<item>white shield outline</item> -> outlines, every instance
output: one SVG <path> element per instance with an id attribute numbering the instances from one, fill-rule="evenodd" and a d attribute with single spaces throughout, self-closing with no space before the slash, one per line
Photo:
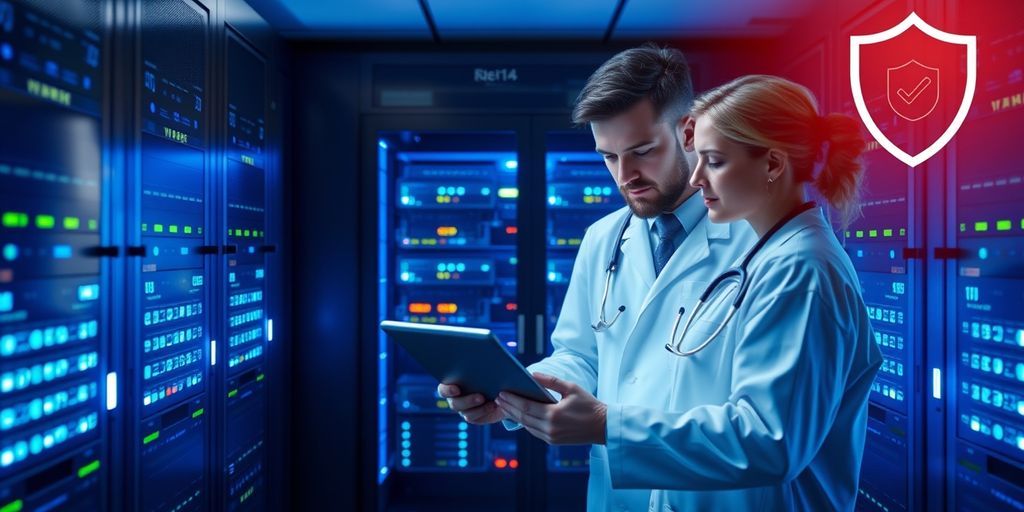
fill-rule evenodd
<path id="1" fill-rule="evenodd" d="M 972 35 L 962 35 L 947 33 L 928 25 L 914 11 L 909 16 L 894 27 L 879 33 L 867 35 L 854 35 L 850 37 L 850 71 L 852 92 L 855 105 L 868 130 L 884 149 L 910 167 L 915 167 L 934 155 L 949 142 L 961 126 L 967 115 L 973 99 L 976 84 L 977 54 L 976 37 Z M 861 88 L 860 73 L 860 47 L 889 40 L 898 36 L 914 25 L 927 35 L 937 40 L 967 47 L 967 82 L 963 100 L 952 122 L 937 140 L 928 147 L 916 155 L 911 155 L 899 148 L 881 131 L 868 112 Z"/>

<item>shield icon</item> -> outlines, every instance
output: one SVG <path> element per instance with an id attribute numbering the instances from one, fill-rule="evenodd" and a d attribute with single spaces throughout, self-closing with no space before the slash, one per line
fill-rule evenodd
<path id="1" fill-rule="evenodd" d="M 951 34 L 932 27 L 913 12 L 895 27 L 876 34 L 850 36 L 851 87 L 855 106 L 869 132 L 884 149 L 909 166 L 915 167 L 934 155 L 950 141 L 965 120 L 974 97 L 977 69 L 976 36 Z M 944 109 L 936 109 L 940 97 L 962 97 L 958 109 L 943 130 L 930 145 L 914 151 L 898 146 L 879 126 L 893 123 L 880 122 L 893 114 L 911 123 L 927 120 L 942 113 Z M 966 53 L 966 83 L 955 84 L 948 80 L 942 82 L 940 68 L 926 65 L 930 51 L 920 46 L 951 46 Z M 920 44 L 910 44 L 909 58 L 898 51 L 876 51 L 874 55 L 896 56 L 899 60 L 885 65 L 877 70 L 885 70 L 884 80 L 879 77 L 867 77 L 862 82 L 862 72 L 871 72 L 878 63 L 866 67 L 861 58 L 866 49 L 882 50 L 909 31 L 913 27 L 920 31 L 926 41 Z M 886 104 L 884 109 L 875 109 L 874 116 L 865 99 L 865 89 L 871 89 L 874 79 L 884 90 L 870 91 L 871 97 L 884 96 Z M 954 88 L 957 94 L 947 95 L 941 91 L 951 92 Z"/>
<path id="2" fill-rule="evenodd" d="M 908 121 L 917 121 L 926 117 L 934 110 L 938 103 L 940 87 L 940 70 L 920 63 L 912 59 L 902 65 L 887 69 L 887 81 L 886 94 L 888 103 L 894 112 Z"/>

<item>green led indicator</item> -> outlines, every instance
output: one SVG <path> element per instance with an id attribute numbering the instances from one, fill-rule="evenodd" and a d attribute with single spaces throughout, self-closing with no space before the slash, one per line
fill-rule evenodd
<path id="1" fill-rule="evenodd" d="M 148 230 L 148 225 L 147 223 L 143 223 L 142 226 L 142 230 L 143 232 L 147 232 Z"/>
<path id="2" fill-rule="evenodd" d="M 976 232 L 983 232 L 988 231 L 989 226 L 987 221 L 980 221 L 979 222 L 975 222 L 974 228 Z"/>
<path id="3" fill-rule="evenodd" d="M 154 232 L 158 233 L 162 233 L 164 230 L 164 226 L 161 224 L 155 224 L 154 227 Z"/>
<path id="4" fill-rule="evenodd" d="M 192 418 L 196 418 L 200 416 L 204 413 L 204 408 L 201 408 L 192 413 Z"/>
<path id="5" fill-rule="evenodd" d="M 191 234 L 192 232 L 192 227 L 190 226 L 185 226 L 184 229 L 184 233 L 187 234 Z"/>
<path id="6" fill-rule="evenodd" d="M 265 376 L 265 374 L 261 373 L 256 377 L 256 381 L 258 382 L 264 380 Z"/>
<path id="7" fill-rule="evenodd" d="M 178 226 L 176 225 L 170 225 L 169 228 L 169 232 L 172 233 L 177 233 L 178 231 Z"/>
<path id="8" fill-rule="evenodd" d="M 99 469 L 100 465 L 100 460 L 96 460 L 82 467 L 78 470 L 78 474 L 79 478 L 85 478 L 85 477 Z"/>
<path id="9" fill-rule="evenodd" d="M 900 228 L 899 233 L 901 237 L 904 236 L 906 236 L 906 229 L 904 228 Z"/>
<path id="10" fill-rule="evenodd" d="M 49 215 L 37 215 L 35 221 L 37 227 L 41 229 L 53 229 L 55 225 L 55 220 L 53 216 Z"/>
<path id="11" fill-rule="evenodd" d="M 864 231 L 862 230 L 857 230 L 856 233 L 855 232 L 857 238 L 863 238 L 864 236 Z"/>
<path id="12" fill-rule="evenodd" d="M 26 227 L 28 223 L 28 218 L 27 214 L 19 212 L 4 212 L 2 220 L 4 227 L 19 228 Z"/>
<path id="13" fill-rule="evenodd" d="M 250 235 L 250 230 L 245 230 L 244 232 L 244 236 L 247 237 L 251 236 Z"/>
<path id="14" fill-rule="evenodd" d="M 232 389 L 234 390 L 229 391 L 227 395 L 229 399 L 230 398 L 233 397 L 237 395 L 238 391 L 237 389 Z"/>
<path id="15" fill-rule="evenodd" d="M 845 236 L 846 238 L 850 238 L 852 234 L 851 231 L 847 230 L 846 232 L 845 230 Z"/>
<path id="16" fill-rule="evenodd" d="M 63 225 L 64 229 L 71 230 L 75 230 L 79 229 L 80 225 L 80 220 L 76 217 L 65 217 L 63 220 Z"/>
<path id="17" fill-rule="evenodd" d="M 23 500 L 19 499 L 5 505 L 2 507 L 0 507 L 0 512 L 18 512 L 22 510 L 23 506 Z"/>
<path id="18" fill-rule="evenodd" d="M 98 222 L 94 219 L 90 219 L 88 222 L 88 229 L 92 231 L 94 231 L 98 229 Z"/>
<path id="19" fill-rule="evenodd" d="M 871 229 L 873 230 L 869 230 L 869 236 L 872 238 L 874 238 L 878 236 L 878 231 L 875 229 Z"/>
<path id="20" fill-rule="evenodd" d="M 967 228 L 966 225 L 966 223 L 961 223 L 959 224 L 960 232 L 965 232 Z"/>
<path id="21" fill-rule="evenodd" d="M 153 441 L 159 438 L 159 431 L 155 431 L 143 439 L 143 445 L 148 444 Z"/>
<path id="22" fill-rule="evenodd" d="M 997 221 L 996 226 L 997 231 L 1009 231 L 1012 227 L 1012 221 L 1008 220 L 1001 220 Z"/>
<path id="23" fill-rule="evenodd" d="M 887 237 L 892 237 L 893 235 L 893 230 L 891 229 L 884 229 L 883 232 L 884 236 Z"/>

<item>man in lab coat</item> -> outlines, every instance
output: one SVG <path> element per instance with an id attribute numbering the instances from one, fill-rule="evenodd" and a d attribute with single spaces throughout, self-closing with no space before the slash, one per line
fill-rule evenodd
<path id="1" fill-rule="evenodd" d="M 668 410 L 675 357 L 665 350 L 679 308 L 693 304 L 707 285 L 754 244 L 756 236 L 746 223 L 711 224 L 700 194 L 687 183 L 698 158 L 693 152 L 693 124 L 689 115 L 694 96 L 689 68 L 680 51 L 650 45 L 623 51 L 602 65 L 590 78 L 578 98 L 573 121 L 591 126 L 595 143 L 628 206 L 595 222 L 586 232 L 580 247 L 565 300 L 552 337 L 554 354 L 530 367 L 541 384 L 563 395 L 559 404 L 544 412 L 553 418 L 606 416 L 605 404 L 626 404 Z M 586 421 L 588 428 L 562 432 L 546 432 L 527 427 L 537 437 L 556 444 L 592 444 L 587 510 L 649 510 L 650 489 L 618 489 L 609 465 L 622 463 L 607 456 L 605 421 Z M 507 418 L 502 409 L 477 394 L 462 396 L 456 386 L 440 384 L 438 391 L 468 422 L 487 425 Z M 603 304 L 607 267 L 617 251 L 620 256 Z M 619 242 L 618 235 L 628 215 L 629 223 Z"/>

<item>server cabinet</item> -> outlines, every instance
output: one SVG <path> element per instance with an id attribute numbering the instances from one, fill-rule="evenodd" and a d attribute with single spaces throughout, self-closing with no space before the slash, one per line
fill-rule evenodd
<path id="1" fill-rule="evenodd" d="M 137 16 L 134 76 L 129 77 L 136 95 L 134 142 L 127 175 L 129 223 L 127 255 L 128 328 L 124 346 L 130 371 L 125 394 L 130 421 L 127 452 L 130 459 L 127 493 L 131 507 L 141 510 L 206 510 L 210 504 L 211 370 L 215 355 L 211 350 L 212 286 L 211 268 L 213 248 L 211 193 L 213 150 L 208 110 L 211 76 L 210 9 L 190 0 L 132 3 Z"/>
<path id="2" fill-rule="evenodd" d="M 110 265 L 99 257 L 108 255 L 109 232 L 101 228 L 107 197 L 102 146 L 108 127 L 104 89 L 107 78 L 106 10 L 100 2 L 83 2 L 70 7 L 51 1 L 20 2 L 0 1 L 0 106 L 5 121 L 0 126 L 0 434 L 0 510 L 15 510 L 60 507 L 70 510 L 96 510 L 105 506 L 108 460 L 106 409 L 117 405 L 108 393 L 109 312 L 104 303 L 111 291 L 108 285 Z"/>
<path id="3" fill-rule="evenodd" d="M 1022 53 L 1024 49 L 1024 34 L 1021 30 L 1021 6 L 1017 2 L 997 1 L 976 4 L 951 4 L 948 19 L 959 33 L 978 34 L 977 86 L 971 109 L 947 157 L 947 190 L 942 200 L 946 206 L 945 246 L 956 250 L 945 252 L 957 258 L 947 263 L 946 362 L 947 437 L 946 454 L 948 508 L 952 510 L 1012 510 L 1024 508 L 1024 318 L 1021 314 L 1024 296 L 1024 173 L 1015 152 L 1024 120 L 1022 93 Z M 961 60 L 959 68 L 962 74 L 967 64 Z"/>
<path id="4" fill-rule="evenodd" d="M 223 194 L 220 208 L 224 259 L 221 270 L 223 276 L 221 300 L 224 359 L 222 397 L 222 453 L 218 455 L 223 481 L 223 507 L 227 510 L 264 510 L 267 501 L 266 454 L 267 450 L 268 404 L 266 345 L 268 338 L 266 276 L 266 255 L 273 247 L 266 241 L 267 219 L 267 171 L 268 167 L 266 119 L 267 97 L 267 72 L 264 58 L 239 35 L 228 27 L 225 40 L 225 124 Z"/>

